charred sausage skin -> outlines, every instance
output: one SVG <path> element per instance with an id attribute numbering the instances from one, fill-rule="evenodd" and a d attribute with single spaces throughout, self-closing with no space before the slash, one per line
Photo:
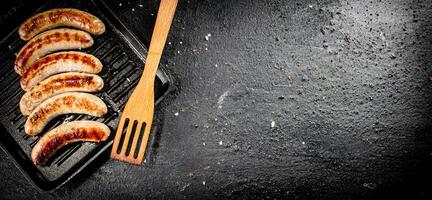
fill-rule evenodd
<path id="1" fill-rule="evenodd" d="M 50 30 L 40 34 L 29 41 L 27 43 L 19 52 L 15 61 L 14 68 L 17 73 L 21 75 L 26 72 L 27 68 L 33 64 L 37 60 L 41 57 L 51 52 L 58 51 L 58 50 L 75 49 L 87 48 L 93 45 L 94 42 L 92 37 L 87 33 L 83 31 L 63 28 L 64 29 L 56 29 Z"/>
<path id="2" fill-rule="evenodd" d="M 102 78 L 96 75 L 92 74 L 81 73 L 75 72 L 69 72 L 52 76 L 45 80 L 41 82 L 23 95 L 20 101 L 20 109 L 22 114 L 26 116 L 30 114 L 33 109 L 45 100 L 53 96 L 67 92 L 96 92 L 102 89 L 104 84 Z"/>
<path id="3" fill-rule="evenodd" d="M 67 51 L 65 52 L 60 52 L 48 55 L 43 57 L 38 60 L 31 66 L 30 66 L 22 76 L 20 82 L 22 89 L 27 90 L 34 86 L 41 81 L 50 76 L 56 74 L 66 72 L 82 72 L 94 74 L 99 73 L 102 69 L 102 64 L 100 60 L 94 56 L 86 53 L 74 51 Z"/>
<path id="4" fill-rule="evenodd" d="M 110 134 L 110 129 L 104 124 L 99 122 L 91 121 L 75 121 L 71 122 L 65 123 L 53 129 L 44 135 L 38 142 L 33 149 L 31 155 L 33 163 L 37 165 L 43 165 L 61 148 L 68 144 L 76 142 L 98 142 L 107 140 Z"/>
<path id="5" fill-rule="evenodd" d="M 69 92 L 57 95 L 48 99 L 35 108 L 29 116 L 24 126 L 26 134 L 33 136 L 38 135 L 43 129 L 49 121 L 60 115 L 72 113 L 81 114 L 85 114 L 100 117 L 107 113 L 107 106 L 101 99 L 94 95 L 86 93 L 74 92 Z"/>
<path id="6" fill-rule="evenodd" d="M 69 8 L 56 8 L 35 15 L 28 19 L 20 25 L 18 32 L 22 40 L 28 40 L 32 38 L 38 34 L 49 29 L 55 28 L 61 26 L 67 26 L 83 30 L 90 33 L 95 35 L 99 35 L 105 32 L 105 25 L 100 19 L 93 15 L 89 13 L 77 9 Z"/>

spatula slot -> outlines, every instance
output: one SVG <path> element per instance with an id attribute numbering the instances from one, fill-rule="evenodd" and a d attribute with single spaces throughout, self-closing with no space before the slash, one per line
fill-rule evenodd
<path id="1" fill-rule="evenodd" d="M 144 132 L 147 127 L 146 128 L 146 124 L 147 123 L 143 122 L 141 127 L 142 127 L 139 133 L 137 142 L 136 147 L 140 147 L 141 145 L 144 134 Z M 135 148 L 134 155 L 133 153 L 133 158 L 135 158 L 135 160 L 138 156 L 139 150 L 139 148 Z"/>
<path id="2" fill-rule="evenodd" d="M 122 133 L 120 138 L 119 143 L 117 150 L 116 149 L 117 154 L 120 154 L 124 141 L 127 128 L 128 128 L 129 120 L 130 119 L 126 118 L 124 123 L 123 125 L 119 124 L 119 128 L 123 129 L 122 130 Z"/>
<path id="3" fill-rule="evenodd" d="M 136 120 L 134 120 L 133 124 L 130 138 L 128 142 L 125 154 L 127 156 L 129 156 L 130 153 L 133 140 L 132 139 L 134 138 L 136 130 L 137 130 L 138 121 Z"/>

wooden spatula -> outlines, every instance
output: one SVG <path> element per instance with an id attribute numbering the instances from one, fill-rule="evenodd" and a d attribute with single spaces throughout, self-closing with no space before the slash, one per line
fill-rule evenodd
<path id="1" fill-rule="evenodd" d="M 179 0 L 161 0 L 152 36 L 143 74 L 142 75 L 138 84 L 126 104 L 120 119 L 114 141 L 113 147 L 111 153 L 111 158 L 139 165 L 143 160 L 152 124 L 154 112 L 154 85 L 156 73 L 165 44 L 169 30 L 171 25 L 178 1 Z M 132 145 L 127 145 L 130 143 L 130 139 L 132 139 Z M 138 140 L 141 137 L 140 145 Z"/>

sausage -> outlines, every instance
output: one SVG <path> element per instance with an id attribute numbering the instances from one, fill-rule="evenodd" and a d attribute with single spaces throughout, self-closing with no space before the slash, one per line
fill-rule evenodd
<path id="1" fill-rule="evenodd" d="M 77 9 L 69 8 L 59 8 L 53 9 L 34 15 L 21 24 L 19 28 L 18 32 L 22 40 L 28 40 L 32 38 L 39 33 L 49 29 L 55 28 L 61 26 L 67 26 L 72 27 L 83 30 L 90 33 L 95 35 L 99 35 L 105 32 L 105 25 L 100 19 L 95 16 L 91 14 Z"/>
<path id="2" fill-rule="evenodd" d="M 40 133 L 49 121 L 60 115 L 71 113 L 81 114 L 85 114 L 100 117 L 107 113 L 107 107 L 105 103 L 99 98 L 91 94 L 86 93 L 74 92 L 69 92 L 57 95 L 48 99 L 36 107 L 28 117 L 24 126 L 27 135 L 34 136 Z"/>
<path id="3" fill-rule="evenodd" d="M 20 80 L 21 87 L 26 91 L 38 83 L 51 75 L 60 73 L 65 72 L 82 72 L 95 74 L 100 72 L 102 69 L 102 64 L 99 59 L 92 55 L 80 52 L 74 51 L 69 51 L 67 52 L 60 52 L 48 55 L 41 58 L 28 68 L 26 72 L 22 76 Z"/>
<path id="4" fill-rule="evenodd" d="M 40 34 L 29 41 L 23 46 L 19 52 L 15 61 L 14 68 L 17 73 L 21 75 L 26 71 L 28 67 L 32 65 L 36 60 L 45 55 L 51 52 L 60 50 L 73 49 L 77 49 L 86 48 L 92 46 L 94 42 L 90 34 L 83 31 L 63 28 L 64 29 L 56 29 L 50 30 Z"/>
<path id="5" fill-rule="evenodd" d="M 68 144 L 76 142 L 99 142 L 107 140 L 110 134 L 110 130 L 109 127 L 102 123 L 93 121 L 75 121 L 71 122 L 65 123 L 53 129 L 41 137 L 37 143 L 32 150 L 31 155 L 32 160 L 34 164 L 39 165 L 45 165 L 48 160 L 61 148 Z"/>
<path id="6" fill-rule="evenodd" d="M 69 92 L 77 91 L 84 92 L 96 92 L 102 89 L 104 84 L 102 79 L 97 75 L 82 73 L 74 72 L 65 73 L 59 74 L 52 76 L 45 80 L 41 82 L 23 95 L 21 99 L 19 104 L 22 114 L 26 116 L 30 114 L 33 109 L 45 100 L 51 97 L 62 93 Z"/>

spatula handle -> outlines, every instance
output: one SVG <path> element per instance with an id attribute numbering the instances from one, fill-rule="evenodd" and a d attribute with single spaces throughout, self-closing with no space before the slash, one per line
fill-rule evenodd
<path id="1" fill-rule="evenodd" d="M 159 64 L 161 57 L 166 41 L 170 27 L 172 23 L 178 0 L 161 0 L 160 6 L 158 12 L 154 28 L 146 61 L 144 71 L 141 77 L 140 81 L 147 85 L 150 82 L 154 82 L 154 78 L 156 74 L 157 68 Z"/>

